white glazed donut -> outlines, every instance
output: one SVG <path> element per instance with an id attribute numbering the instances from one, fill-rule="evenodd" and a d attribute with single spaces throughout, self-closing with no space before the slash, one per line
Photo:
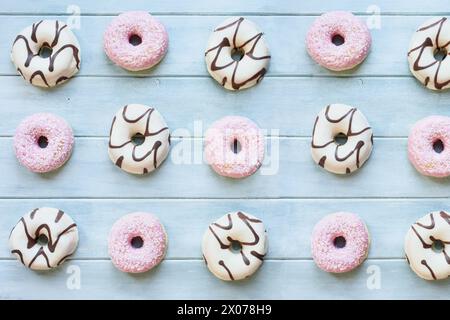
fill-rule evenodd
<path id="1" fill-rule="evenodd" d="M 212 77 L 224 87 L 230 90 L 239 90 L 252 87 L 261 81 L 266 73 L 270 59 L 270 55 L 268 47 L 264 39 L 263 34 L 255 24 L 249 20 L 242 17 L 231 17 L 218 26 L 210 36 L 205 54 L 205 58 L 208 71 Z M 242 59 L 236 62 L 232 57 L 234 51 L 242 52 Z"/>
<path id="2" fill-rule="evenodd" d="M 113 119 L 110 132 L 109 147 L 109 156 L 113 163 L 126 172 L 134 174 L 145 174 L 157 169 L 166 158 L 169 152 L 170 146 L 170 136 L 169 129 L 162 115 L 154 108 L 139 104 L 129 104 L 120 109 Z M 138 145 L 133 142 L 133 137 L 139 134 L 144 139 L 143 143 Z"/>
<path id="3" fill-rule="evenodd" d="M 348 174 L 360 168 L 370 156 L 373 145 L 373 134 L 368 122 L 364 115 L 356 108 L 342 104 L 331 104 L 320 111 L 316 118 L 312 135 L 311 151 L 314 161 L 320 166 L 330 172 L 338 174 Z M 346 143 L 341 145 L 335 142 L 335 137 L 342 133 L 347 139 Z"/>
<path id="4" fill-rule="evenodd" d="M 25 80 L 36 86 L 43 87 L 53 87 L 66 81 L 79 71 L 80 65 L 80 48 L 76 37 L 66 24 L 60 21 L 54 20 L 41 20 L 24 29 L 15 39 L 12 47 L 11 58 L 17 70 Z M 44 58 L 40 56 L 40 50 L 44 47 L 52 48 L 51 56 Z"/>
<path id="5" fill-rule="evenodd" d="M 406 235 L 404 247 L 407 260 L 412 270 L 420 277 L 427 280 L 436 280 L 445 279 L 450 276 L 450 216 L 447 212 L 441 211 L 435 211 L 421 218 L 411 226 Z M 434 244 L 439 240 L 443 246 L 442 250 L 434 250 Z"/>
<path id="6" fill-rule="evenodd" d="M 441 61 L 437 60 L 434 55 L 436 51 L 442 51 L 448 56 L 448 47 L 450 44 L 450 23 L 446 17 L 430 18 L 416 30 L 411 40 L 408 53 L 408 58 L 410 70 L 417 79 L 428 88 L 434 90 L 440 90 L 450 88 L 450 60 L 448 57 Z"/>
<path id="7" fill-rule="evenodd" d="M 249 277 L 258 270 L 262 263 L 267 250 L 268 243 L 265 228 L 262 221 L 253 216 L 243 212 L 232 212 L 225 215 L 210 225 L 204 235 L 202 245 L 203 257 L 208 268 L 214 275 L 220 279 L 227 281 L 241 280 Z M 237 252 L 233 252 L 233 244 L 238 244 L 240 247 Z"/>
<path id="8" fill-rule="evenodd" d="M 45 207 L 35 209 L 23 216 L 12 230 L 9 239 L 10 251 L 27 267 L 34 270 L 48 270 L 56 267 L 62 264 L 67 258 L 73 254 L 77 247 L 78 243 L 78 231 L 77 226 L 69 215 L 58 209 L 52 208 Z M 44 234 L 48 240 L 48 244 L 39 244 L 38 239 Z"/>

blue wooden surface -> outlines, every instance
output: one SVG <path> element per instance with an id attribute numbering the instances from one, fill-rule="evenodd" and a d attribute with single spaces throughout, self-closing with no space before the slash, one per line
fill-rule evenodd
<path id="1" fill-rule="evenodd" d="M 417 26 L 431 15 L 448 15 L 448 1 L 436 0 L 427 2 L 346 0 L 338 1 L 257 0 L 125 1 L 19 1 L 2 2 L 0 9 L 0 220 L 0 298 L 161 298 L 314 298 L 349 299 L 385 298 L 450 298 L 449 281 L 425 282 L 414 275 L 403 258 L 403 237 L 411 222 L 432 210 L 449 209 L 450 185 L 448 179 L 439 180 L 422 177 L 412 168 L 407 159 L 406 140 L 411 125 L 420 118 L 433 114 L 450 115 L 450 92 L 436 93 L 423 88 L 409 73 L 406 56 L 409 39 Z M 279 169 L 276 175 L 257 174 L 245 180 L 233 181 L 218 176 L 204 163 L 179 164 L 181 145 L 201 149 L 203 130 L 193 130 L 201 123 L 204 130 L 213 121 L 227 114 L 247 115 L 265 129 L 279 129 L 280 138 L 269 142 L 267 160 L 274 159 L 279 146 Z M 82 68 L 77 77 L 55 90 L 44 90 L 27 85 L 16 73 L 9 59 L 9 50 L 15 36 L 22 28 L 41 18 L 70 19 L 71 4 L 81 9 L 81 28 L 74 30 L 82 46 Z M 268 75 L 260 85 L 242 92 L 224 91 L 206 72 L 203 53 L 209 33 L 226 15 L 246 15 L 260 25 L 266 35 L 273 57 Z M 211 275 L 201 260 L 201 237 L 209 222 L 230 210 L 246 210 L 264 219 L 269 235 L 269 253 L 260 271 L 251 279 L 237 283 L 225 283 Z M 150 176 L 137 177 L 126 174 L 114 167 L 107 156 L 107 136 L 112 116 L 120 106 L 132 102 L 149 104 L 159 108 L 175 135 L 171 156 L 161 168 Z M 324 105 L 336 102 L 351 104 L 361 108 L 375 130 L 374 152 L 363 169 L 347 177 L 339 177 L 323 171 L 314 164 L 309 154 L 309 141 L 315 115 Z M 37 273 L 26 269 L 9 254 L 7 243 L 9 231 L 19 217 L 31 208 L 47 205 L 65 209 L 80 226 L 80 245 L 72 260 L 55 272 Z M 373 47 L 367 60 L 357 70 L 336 74 L 319 67 L 308 56 L 304 47 L 305 32 L 316 16 L 325 11 L 340 9 L 354 12 L 364 19 L 370 19 L 374 4 L 381 10 L 381 29 L 372 29 Z M 123 11 L 137 9 L 154 13 L 167 27 L 170 37 L 169 53 L 159 66 L 149 71 L 131 74 L 113 65 L 104 54 L 101 41 L 103 30 L 113 16 Z M 129 275 L 117 271 L 108 260 L 106 239 L 112 223 L 122 215 L 135 210 L 149 211 L 158 215 L 166 226 L 170 238 L 166 260 L 157 269 L 142 275 Z M 309 242 L 312 227 L 324 215 L 339 210 L 356 212 L 367 222 L 372 238 L 369 258 L 359 269 L 344 275 L 328 275 L 317 268 L 311 258 Z M 57 113 L 66 118 L 75 129 L 76 143 L 73 156 L 64 168 L 53 174 L 39 175 L 28 172 L 18 164 L 12 150 L 12 136 L 17 125 L 24 116 L 43 111 Z"/>

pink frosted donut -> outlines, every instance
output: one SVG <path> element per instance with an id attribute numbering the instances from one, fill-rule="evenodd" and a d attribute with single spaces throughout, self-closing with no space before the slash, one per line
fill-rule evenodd
<path id="1" fill-rule="evenodd" d="M 251 175 L 258 170 L 262 163 L 264 156 L 264 137 L 260 129 L 254 122 L 247 118 L 238 116 L 227 116 L 214 123 L 207 131 L 205 135 L 205 158 L 207 163 L 220 175 L 233 178 L 243 178 Z"/>
<path id="2" fill-rule="evenodd" d="M 116 268 L 124 272 L 133 273 L 139 273 L 148 271 L 160 263 L 165 255 L 167 243 L 167 236 L 164 228 L 157 217 L 150 213 L 138 212 L 125 215 L 115 222 L 110 232 L 108 249 L 112 262 Z"/>
<path id="3" fill-rule="evenodd" d="M 14 140 L 14 147 L 16 156 L 19 162 L 33 172 L 43 173 L 52 171 L 62 166 L 70 157 L 73 147 L 74 142 L 73 131 L 67 122 L 61 117 L 48 113 L 39 113 L 28 117 L 23 120 L 16 129 Z"/>
<path id="4" fill-rule="evenodd" d="M 450 175 L 450 117 L 440 116 L 429 116 L 417 122 L 413 127 L 408 138 L 408 153 L 409 159 L 416 169 L 423 175 L 437 177 L 446 177 Z"/>
<path id="5" fill-rule="evenodd" d="M 359 266 L 367 258 L 370 243 L 368 229 L 362 220 L 356 215 L 352 213 L 342 212 L 339 212 L 328 215 L 318 222 L 314 228 L 311 241 L 312 253 L 313 258 L 318 267 L 325 271 L 335 273 L 342 273 L 350 271 Z"/>
<path id="6" fill-rule="evenodd" d="M 132 71 L 138 71 L 150 68 L 157 64 L 166 54 L 168 47 L 168 35 L 164 25 L 145 11 L 129 11 L 121 14 L 113 19 L 105 31 L 104 36 L 104 49 L 108 57 L 115 63 L 125 69 Z"/>
<path id="7" fill-rule="evenodd" d="M 306 48 L 311 57 L 319 64 L 328 69 L 335 71 L 341 71 L 351 69 L 361 63 L 367 57 L 371 44 L 371 35 L 365 23 L 349 12 L 339 11 L 324 13 L 314 21 L 307 34 L 306 41 Z M 336 40 L 340 40 L 341 44 L 337 44 Z"/>

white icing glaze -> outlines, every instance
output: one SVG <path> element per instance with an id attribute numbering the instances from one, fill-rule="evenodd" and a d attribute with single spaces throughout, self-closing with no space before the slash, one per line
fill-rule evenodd
<path id="1" fill-rule="evenodd" d="M 411 226 L 406 235 L 404 245 L 405 253 L 411 268 L 419 277 L 428 280 L 434 280 L 445 279 L 450 276 L 450 216 L 447 212 L 441 211 L 435 211 L 421 218 Z M 443 252 L 436 252 L 432 247 L 434 241 L 439 240 L 444 244 Z"/>
<path id="2" fill-rule="evenodd" d="M 450 23 L 446 17 L 436 17 L 428 20 L 417 29 L 411 40 L 408 53 L 408 59 L 410 70 L 417 79 L 428 88 L 434 90 L 440 90 L 450 88 L 450 60 L 448 57 L 442 61 L 435 60 L 434 53 L 437 49 L 449 50 L 450 41 Z"/>
<path id="3" fill-rule="evenodd" d="M 225 215 L 209 226 L 204 235 L 202 244 L 203 256 L 210 271 L 217 277 L 225 281 L 240 280 L 248 277 L 258 270 L 262 263 L 267 250 L 267 236 L 263 222 L 253 216 L 243 212 L 232 212 Z M 232 240 L 239 242 L 242 248 L 239 252 L 234 252 L 231 247 Z"/>
<path id="4" fill-rule="evenodd" d="M 268 47 L 264 39 L 263 34 L 255 24 L 249 20 L 242 17 L 232 17 L 227 19 L 214 30 L 209 39 L 205 56 L 207 68 L 211 76 L 218 82 L 227 89 L 232 90 L 239 90 L 252 87 L 262 79 L 267 71 L 268 66 L 270 59 L 270 55 Z M 244 54 L 240 61 L 233 60 L 232 55 L 233 50 L 241 50 Z"/>
<path id="5" fill-rule="evenodd" d="M 350 173 L 360 168 L 370 156 L 373 145 L 373 132 L 367 120 L 359 110 L 353 107 L 342 104 L 331 104 L 320 111 L 316 118 L 313 131 L 312 138 L 311 151 L 314 161 L 328 171 L 338 174 L 345 174 Z M 346 143 L 342 145 L 337 144 L 333 139 L 340 133 L 344 134 L 348 139 Z"/>
<path id="6" fill-rule="evenodd" d="M 45 207 L 32 210 L 30 213 L 23 216 L 12 230 L 9 239 L 9 244 L 12 252 L 26 267 L 36 270 L 48 270 L 56 267 L 63 263 L 68 257 L 74 253 L 78 244 L 78 229 L 71 217 L 59 209 Z M 38 238 L 44 234 L 48 239 L 47 245 L 41 245 L 37 242 Z"/>
<path id="7" fill-rule="evenodd" d="M 169 152 L 170 146 L 170 135 L 169 130 L 165 121 L 161 114 L 154 108 L 139 104 L 129 104 L 118 111 L 113 120 L 111 127 L 108 153 L 111 160 L 119 167 L 125 171 L 134 174 L 145 174 L 154 170 L 165 160 Z M 131 139 L 137 134 L 140 134 L 146 138 L 141 145 L 135 145 Z"/>
<path id="8" fill-rule="evenodd" d="M 55 20 L 41 20 L 26 28 L 17 36 L 13 44 L 11 54 L 11 58 L 17 70 L 25 80 L 36 86 L 45 87 L 53 87 L 66 81 L 79 71 L 80 63 L 80 50 L 78 42 L 74 34 L 65 23 Z M 39 54 L 41 47 L 48 47 L 52 49 L 51 55 L 46 58 L 41 57 Z"/>

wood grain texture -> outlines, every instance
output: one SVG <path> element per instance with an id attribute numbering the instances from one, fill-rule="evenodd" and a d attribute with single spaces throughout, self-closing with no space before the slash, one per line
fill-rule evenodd
<path id="1" fill-rule="evenodd" d="M 206 14 L 218 14 L 222 15 L 250 13 L 257 15 L 264 14 L 316 14 L 333 10 L 345 10 L 360 13 L 366 13 L 368 7 L 375 5 L 379 6 L 383 13 L 411 14 L 430 14 L 443 12 L 448 4 L 445 0 L 433 0 L 425 4 L 421 2 L 380 0 L 375 1 L 367 0 L 354 0 L 326 1 L 268 0 L 249 0 L 243 1 L 237 0 L 217 1 L 213 2 L 206 0 L 187 1 L 167 0 L 153 0 L 149 2 L 145 0 L 122 1 L 118 0 L 108 0 L 106 6 L 105 1 L 95 1 L 47 0 L 45 5 L 39 4 L 32 0 L 20 0 L 12 2 L 5 2 L 2 6 L 0 12 L 10 14 L 32 14 L 65 13 L 68 6 L 73 5 L 78 5 L 84 14 L 102 14 L 117 13 L 130 10 L 144 10 L 152 12 L 178 15 L 199 13 Z"/>
<path id="2" fill-rule="evenodd" d="M 419 279 L 409 268 L 403 256 L 404 235 L 410 224 L 430 211 L 449 210 L 450 184 L 448 179 L 430 179 L 417 173 L 407 160 L 407 137 L 412 124 L 430 114 L 450 115 L 450 96 L 448 92 L 433 92 L 422 87 L 410 74 L 405 56 L 414 29 L 432 15 L 445 15 L 448 1 L 436 0 L 424 4 L 417 1 L 357 0 L 328 1 L 258 0 L 177 1 L 173 0 L 93 1 L 48 0 L 44 1 L 19 0 L 4 2 L 0 7 L 0 197 L 0 298 L 120 299 L 304 299 L 434 299 L 450 298 L 447 281 L 429 282 Z M 9 56 L 12 41 L 18 32 L 33 22 L 42 18 L 68 20 L 67 6 L 78 5 L 82 13 L 81 28 L 74 30 L 81 44 L 82 68 L 76 77 L 55 90 L 43 90 L 27 84 L 17 75 Z M 268 75 L 257 87 L 240 92 L 227 92 L 210 78 L 204 65 L 204 49 L 211 30 L 229 15 L 247 15 L 261 27 L 271 48 L 272 59 Z M 232 210 L 244 210 L 264 220 L 269 236 L 269 250 L 266 262 L 253 278 L 238 283 L 226 283 L 214 278 L 201 261 L 201 237 L 210 222 Z M 174 137 L 171 153 L 165 164 L 149 176 L 139 177 L 126 174 L 113 165 L 107 155 L 107 138 L 112 117 L 119 108 L 127 103 L 141 103 L 155 106 L 165 117 Z M 373 127 L 375 138 L 373 154 L 362 170 L 348 176 L 337 176 L 324 171 L 312 161 L 309 148 L 313 123 L 317 113 L 328 104 L 339 102 L 353 105 L 361 109 Z M 80 246 L 72 259 L 61 268 L 49 273 L 32 272 L 26 269 L 10 255 L 7 240 L 10 231 L 21 216 L 31 209 L 39 206 L 52 206 L 65 210 L 79 224 Z M 306 53 L 304 43 L 306 31 L 317 15 L 330 10 L 349 10 L 368 20 L 375 3 L 381 10 L 381 29 L 372 29 L 373 46 L 367 59 L 359 68 L 343 73 L 330 72 L 316 65 Z M 269 137 L 265 163 L 258 173 L 244 180 L 232 180 L 217 176 L 201 159 L 203 133 L 214 120 L 229 114 L 248 116 L 264 128 L 268 136 L 279 134 L 281 139 Z M 170 52 L 156 68 L 144 72 L 129 73 L 112 64 L 102 50 L 102 33 L 114 15 L 127 10 L 146 10 L 155 14 L 166 25 L 170 38 Z M 107 238 L 111 225 L 124 214 L 138 210 L 156 213 L 167 228 L 170 243 L 166 259 L 156 270 L 140 275 L 127 275 L 115 269 L 107 256 Z M 310 235 L 315 223 L 327 214 L 337 211 L 348 211 L 358 213 L 367 224 L 371 235 L 369 258 L 359 269 L 344 275 L 327 274 L 316 267 L 310 255 Z M 73 156 L 63 168 L 54 173 L 37 175 L 20 166 L 13 153 L 12 138 L 16 127 L 23 118 L 37 112 L 52 112 L 66 118 L 74 129 L 76 140 Z M 73 277 L 81 271 L 81 289 L 72 291 Z M 381 281 L 378 289 L 373 289 L 373 271 Z M 279 168 L 267 176 L 269 168 Z"/>
<path id="3" fill-rule="evenodd" d="M 412 78 L 379 77 L 375 78 L 329 78 L 267 77 L 257 87 L 237 93 L 224 90 L 210 77 L 198 78 L 134 78 L 78 77 L 56 90 L 41 90 L 27 84 L 19 77 L 0 77 L 0 95 L 5 106 L 21 106 L 8 108 L 8 121 L 0 121 L 0 136 L 13 136 L 16 127 L 23 118 L 36 112 L 52 112 L 65 117 L 72 126 L 77 136 L 104 137 L 108 135 L 113 116 L 119 108 L 128 103 L 142 103 L 156 107 L 164 116 L 174 135 L 201 136 L 213 121 L 230 114 L 241 115 L 249 117 L 270 133 L 270 129 L 278 129 L 281 136 L 311 136 L 315 118 L 318 112 L 328 104 L 341 102 L 358 107 L 365 115 L 373 128 L 375 137 L 407 137 L 411 126 L 420 119 L 431 114 L 450 115 L 450 95 L 446 92 L 433 92 L 424 88 Z"/>
<path id="4" fill-rule="evenodd" d="M 338 275 L 328 274 L 318 269 L 312 261 L 266 261 L 258 272 L 250 279 L 240 282 L 224 282 L 214 277 L 207 269 L 203 262 L 199 260 L 176 261 L 164 260 L 159 267 L 145 274 L 135 275 L 124 274 L 114 268 L 110 261 L 72 261 L 53 273 L 36 273 L 28 271 L 14 261 L 0 261 L 0 283 L 0 298 L 40 298 L 77 299 L 96 298 L 125 299 L 206 299 L 216 298 L 231 299 L 357 299 L 365 298 L 380 299 L 441 299 L 448 296 L 448 285 L 444 282 L 428 282 L 417 277 L 409 268 L 404 260 L 368 260 L 358 269 L 351 273 Z M 367 283 L 374 270 L 381 276 L 380 289 L 368 289 Z M 81 274 L 80 290 L 70 290 L 75 284 L 73 278 Z"/>

